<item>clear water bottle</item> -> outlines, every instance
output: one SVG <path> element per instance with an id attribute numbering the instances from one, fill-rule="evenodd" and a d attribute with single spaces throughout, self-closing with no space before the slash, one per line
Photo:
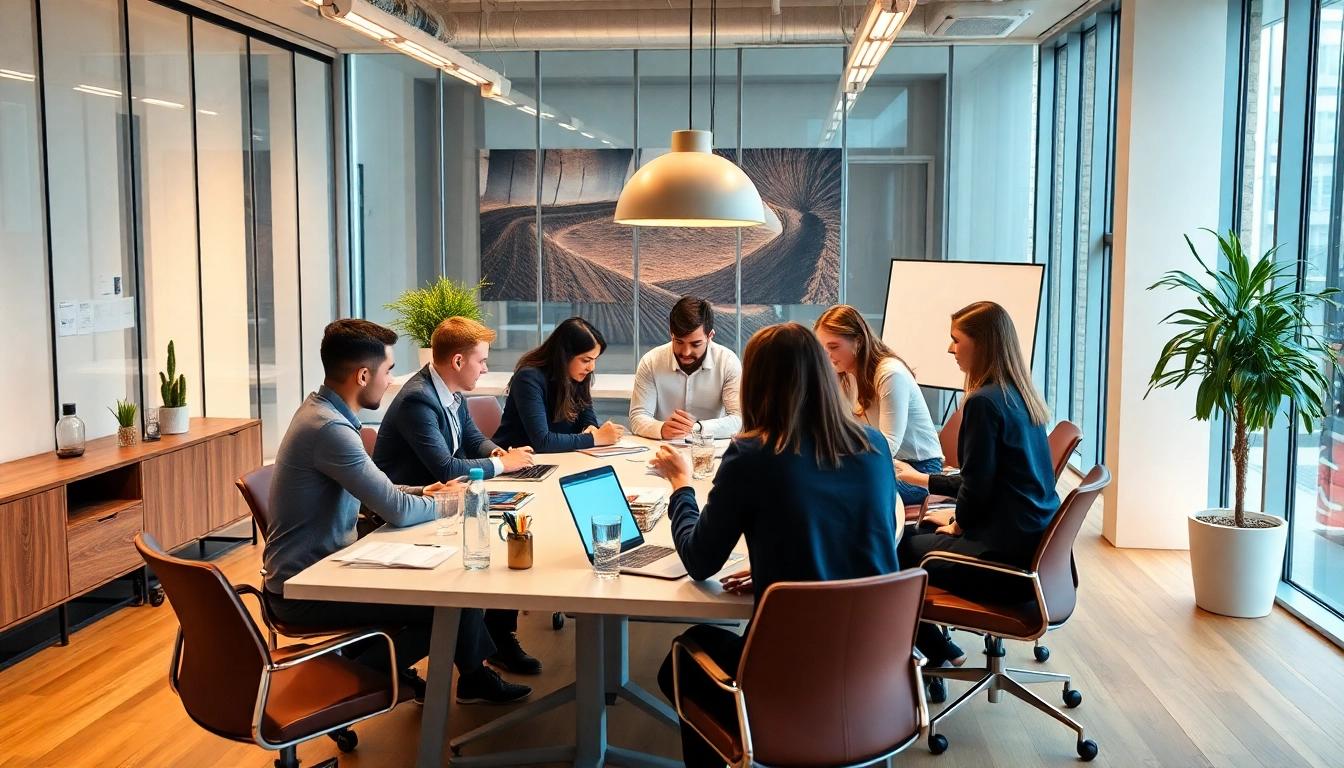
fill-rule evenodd
<path id="1" fill-rule="evenodd" d="M 75 415 L 76 407 L 75 403 L 64 403 L 62 407 L 62 417 L 58 422 L 55 429 L 58 458 L 69 458 L 83 456 L 86 445 L 84 422 Z"/>
<path id="2" fill-rule="evenodd" d="M 463 562 L 466 569 L 477 570 L 489 568 L 491 560 L 491 543 L 492 533 L 490 529 L 488 495 L 484 485 L 483 469 L 473 467 L 469 472 L 469 480 L 463 502 Z"/>

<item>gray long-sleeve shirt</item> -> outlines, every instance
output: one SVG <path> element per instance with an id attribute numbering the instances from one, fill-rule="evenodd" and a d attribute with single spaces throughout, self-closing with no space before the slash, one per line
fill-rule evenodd
<path id="1" fill-rule="evenodd" d="M 352 544 L 356 539 L 356 524 L 361 503 L 393 526 L 410 526 L 435 518 L 434 499 L 419 496 L 421 488 L 396 486 L 378 469 L 363 447 L 358 419 L 339 395 L 324 386 L 307 397 L 294 416 L 278 450 L 270 495 L 270 521 L 263 558 L 266 589 L 280 595 L 285 581 L 320 560 Z"/>

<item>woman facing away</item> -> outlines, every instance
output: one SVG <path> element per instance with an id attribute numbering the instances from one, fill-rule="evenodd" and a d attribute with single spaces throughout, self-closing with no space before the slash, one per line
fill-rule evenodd
<path id="1" fill-rule="evenodd" d="M 879 429 L 886 438 L 893 456 L 925 474 L 936 474 L 943 470 L 943 456 L 939 440 L 925 400 L 911 370 L 874 332 L 859 312 L 849 305 L 837 305 L 826 310 L 814 324 L 814 332 L 827 353 L 839 377 L 842 391 L 856 415 L 868 424 Z M 898 491 L 904 504 L 919 504 L 928 494 L 928 489 L 898 481 Z"/>
<path id="2" fill-rule="evenodd" d="M 508 388 L 508 394 L 500 425 L 492 439 L 502 448 L 531 447 L 537 453 L 556 453 L 615 444 L 622 437 L 625 429 L 609 421 L 599 427 L 593 407 L 591 388 L 596 362 L 608 345 L 599 330 L 581 317 L 571 317 L 557 325 L 545 342 L 527 353 L 518 362 Z"/>
<path id="3" fill-rule="evenodd" d="M 908 528 L 898 549 L 902 567 L 919 567 L 922 559 L 933 551 L 958 553 L 1021 568 L 1028 567 L 1044 532 L 1060 506 L 1045 426 L 1050 417 L 1049 408 L 1034 386 L 1010 316 L 998 303 L 976 302 L 952 314 L 950 352 L 967 378 L 958 443 L 960 474 L 950 476 L 922 472 L 906 463 L 897 461 L 897 474 L 903 481 L 956 499 L 955 513 L 948 524 L 934 529 L 929 525 Z M 988 579 L 983 572 L 940 561 L 928 564 L 929 583 L 966 598 L 981 600 L 1030 600 L 1030 589 L 1022 578 Z M 934 666 L 945 663 L 962 664 L 965 654 L 931 625 L 921 625 L 918 646 Z"/>
<path id="4" fill-rule="evenodd" d="M 895 480 L 889 448 L 881 432 L 854 419 L 839 390 L 837 380 L 813 334 L 797 323 L 765 327 L 752 336 L 744 351 L 741 384 L 742 430 L 727 449 L 702 511 L 691 486 L 691 469 L 683 454 L 664 444 L 653 459 L 655 469 L 672 483 L 669 514 L 675 547 L 693 579 L 706 579 L 721 571 L 740 538 L 745 536 L 752 568 L 722 579 L 728 592 L 761 596 L 769 585 L 783 581 L 829 581 L 873 576 L 896 572 Z M 724 724 L 737 720 L 733 700 L 702 673 L 686 665 L 679 685 Z M 720 627 L 699 625 L 686 631 L 724 669 L 737 669 L 745 639 Z M 723 761 L 693 728 L 682 722 L 683 758 L 687 766 L 723 766 Z M 670 655 L 659 673 L 659 686 L 670 700 L 674 695 Z"/>

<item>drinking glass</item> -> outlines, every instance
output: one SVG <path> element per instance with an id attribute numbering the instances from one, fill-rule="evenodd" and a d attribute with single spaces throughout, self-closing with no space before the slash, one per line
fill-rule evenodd
<path id="1" fill-rule="evenodd" d="M 715 448 L 713 436 L 701 433 L 697 433 L 690 436 L 691 445 L 690 449 L 694 479 L 704 479 L 710 477 L 713 471 Z"/>
<path id="2" fill-rule="evenodd" d="M 618 515 L 596 515 L 591 518 L 594 553 L 593 564 L 595 573 L 599 579 L 611 579 L 619 576 L 619 562 L 621 546 L 621 537 L 622 517 Z"/>
<path id="3" fill-rule="evenodd" d="M 436 515 L 437 525 L 436 536 L 453 536 L 457 534 L 456 523 L 462 509 L 462 493 L 458 491 L 440 491 L 433 494 L 436 506 Z"/>

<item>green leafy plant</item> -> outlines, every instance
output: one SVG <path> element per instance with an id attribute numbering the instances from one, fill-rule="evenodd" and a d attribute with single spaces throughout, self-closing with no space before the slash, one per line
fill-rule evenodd
<path id="1" fill-rule="evenodd" d="M 119 426 L 125 428 L 135 426 L 135 418 L 137 411 L 137 405 L 131 401 L 118 399 L 115 408 L 109 407 L 108 409 L 115 417 Z"/>
<path id="2" fill-rule="evenodd" d="M 422 348 L 429 348 L 434 330 L 444 320 L 451 317 L 463 317 L 481 322 L 486 315 L 481 309 L 477 299 L 478 292 L 488 284 L 482 281 L 474 286 L 469 286 L 464 282 L 459 283 L 446 278 L 441 278 L 436 282 L 427 281 L 425 288 L 408 290 L 402 293 L 396 301 L 383 305 L 398 316 L 390 324 L 393 328 L 410 337 Z"/>
<path id="3" fill-rule="evenodd" d="M 161 396 L 164 407 L 169 408 L 182 407 L 186 405 L 186 384 L 185 375 L 176 375 L 176 365 L 174 343 L 170 340 L 168 348 L 167 373 L 160 372 L 161 390 Z"/>
<path id="4" fill-rule="evenodd" d="M 1296 264 L 1274 264 L 1275 247 L 1252 266 L 1235 231 L 1224 237 L 1205 229 L 1216 237 L 1227 267 L 1213 270 L 1200 256 L 1187 235 L 1186 242 L 1204 272 L 1206 284 L 1183 271 L 1170 271 L 1150 288 L 1184 289 L 1192 293 L 1199 307 L 1176 310 L 1162 322 L 1186 328 L 1166 343 L 1150 380 L 1148 393 L 1158 387 L 1179 387 L 1192 378 L 1198 378 L 1195 419 L 1207 422 L 1216 411 L 1231 419 L 1234 427 L 1235 504 L 1233 511 L 1237 527 L 1245 527 L 1245 492 L 1248 457 L 1248 432 L 1272 426 L 1277 412 L 1286 404 L 1294 407 L 1303 427 L 1311 433 L 1315 421 L 1325 416 L 1324 394 L 1330 385 L 1326 374 L 1336 363 L 1336 353 L 1320 337 L 1306 315 L 1308 308 L 1321 304 L 1339 306 L 1329 297 L 1340 290 L 1333 287 L 1318 292 L 1297 290 Z"/>

